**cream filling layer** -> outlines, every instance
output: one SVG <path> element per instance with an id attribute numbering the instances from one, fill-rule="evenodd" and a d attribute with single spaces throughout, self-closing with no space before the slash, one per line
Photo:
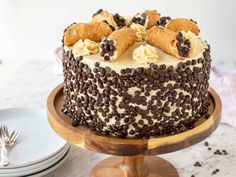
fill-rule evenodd
<path id="1" fill-rule="evenodd" d="M 133 23 L 132 23 L 130 27 L 131 28 L 135 31 L 136 35 L 136 38 L 138 42 L 140 42 L 145 41 L 147 36 L 147 32 L 145 27 L 139 24 Z"/>

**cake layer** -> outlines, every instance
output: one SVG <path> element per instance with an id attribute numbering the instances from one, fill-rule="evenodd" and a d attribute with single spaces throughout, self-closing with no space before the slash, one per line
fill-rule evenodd
<path id="1" fill-rule="evenodd" d="M 126 50 L 115 63 L 111 63 L 109 62 L 103 61 L 102 57 L 98 54 L 94 54 L 90 55 L 84 57 L 83 63 L 87 64 L 89 67 L 93 68 L 95 62 L 99 62 L 100 66 L 103 67 L 109 66 L 113 70 L 119 73 L 122 69 L 126 69 L 127 67 L 132 68 L 137 68 L 141 67 L 148 68 L 150 64 L 141 64 L 134 60 L 132 58 L 133 51 L 141 45 L 146 45 L 146 42 L 136 42 L 136 43 Z M 161 65 L 163 64 L 167 66 L 173 66 L 175 69 L 179 63 L 183 61 L 181 60 L 180 60 L 173 56 L 167 54 L 160 49 L 155 47 L 156 51 L 156 52 L 160 59 L 154 64 Z M 199 58 L 203 58 L 203 53 L 208 46 L 207 46 L 206 42 L 205 42 L 199 38 L 197 38 L 193 51 L 192 56 L 184 59 L 185 63 L 187 61 L 191 61 Z M 72 50 L 72 47 L 66 47 L 66 45 L 63 50 L 68 51 Z M 79 55 L 74 55 L 75 58 L 79 57 Z"/>
<path id="2" fill-rule="evenodd" d="M 157 63 L 148 65 L 138 63 L 131 58 L 133 50 L 144 43 L 136 43 L 127 50 L 115 63 L 111 63 L 103 61 L 100 56 L 96 54 L 84 57 L 73 55 L 71 48 L 64 47 L 63 57 L 64 79 L 65 107 L 64 111 L 70 115 L 72 119 L 73 125 L 83 124 L 89 126 L 91 129 L 107 135 L 135 137 L 147 137 L 157 135 L 161 135 L 178 133 L 190 128 L 197 119 L 207 112 L 208 102 L 208 82 L 211 62 L 209 46 L 199 38 L 196 43 L 191 57 L 183 60 L 180 60 L 163 52 L 159 49 L 156 49 L 160 59 Z"/>

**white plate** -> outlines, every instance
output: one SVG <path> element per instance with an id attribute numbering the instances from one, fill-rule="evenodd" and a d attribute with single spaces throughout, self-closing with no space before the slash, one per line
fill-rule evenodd
<path id="1" fill-rule="evenodd" d="M 47 169 L 34 174 L 29 175 L 26 177 L 41 177 L 46 175 L 54 171 L 63 164 L 66 160 L 69 154 L 69 150 L 66 155 L 65 153 L 65 156 L 52 166 L 51 167 Z"/>
<path id="2" fill-rule="evenodd" d="M 20 131 L 20 135 L 18 139 L 18 143 L 11 149 L 9 149 L 9 154 L 8 156 L 11 160 L 13 163 L 6 168 L 13 168 L 25 166 L 39 162 L 51 157 L 57 153 L 65 146 L 67 142 L 58 136 L 51 128 L 47 120 L 46 110 L 42 109 L 20 108 L 16 108 L 14 109 L 10 109 L 0 110 L 0 125 L 7 125 L 10 130 L 16 130 Z"/>
<path id="3" fill-rule="evenodd" d="M 0 167 L 0 175 L 3 172 L 5 172 L 13 170 L 23 169 L 27 167 L 27 168 L 29 167 L 40 166 L 42 162 L 42 164 L 43 164 L 53 160 L 54 159 L 61 154 L 67 149 L 71 146 L 70 143 L 67 143 L 67 145 L 66 143 L 64 147 L 57 152 L 48 157 L 38 161 L 34 163 L 22 166 L 15 166 L 17 167 L 12 166 L 10 167 L 8 166 L 4 168 L 2 167 Z"/>
<path id="4" fill-rule="evenodd" d="M 0 176 L 4 175 L 5 174 L 11 174 L 11 175 L 20 173 L 25 174 L 34 173 L 35 171 L 39 171 L 47 168 L 53 164 L 58 161 L 58 159 L 62 158 L 69 149 L 70 147 L 70 145 L 67 145 L 66 147 L 52 157 L 46 160 L 39 163 L 35 163 L 35 164 L 23 167 L 8 169 L 1 169 L 0 172 Z"/>
<path id="5" fill-rule="evenodd" d="M 69 147 L 68 151 L 66 151 L 62 157 L 57 159 L 57 161 L 56 161 L 49 166 L 43 169 L 38 169 L 34 171 L 23 172 L 11 174 L 0 174 L 0 177 L 17 177 L 21 176 L 28 177 L 39 177 L 44 176 L 49 173 L 53 171 L 57 168 L 64 163 L 69 154 L 70 149 Z"/>

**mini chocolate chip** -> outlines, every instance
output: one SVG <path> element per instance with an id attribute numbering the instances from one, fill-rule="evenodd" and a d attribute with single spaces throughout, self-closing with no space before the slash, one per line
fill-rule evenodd
<path id="1" fill-rule="evenodd" d="M 110 56 L 113 56 L 115 54 L 113 53 L 115 52 L 112 51 L 108 52 L 109 57 Z"/>
<path id="2" fill-rule="evenodd" d="M 83 58 L 83 56 L 79 56 L 76 58 L 76 62 L 77 60 L 78 62 L 82 60 Z"/>
<path id="3" fill-rule="evenodd" d="M 72 126 L 74 126 L 74 127 L 79 125 L 80 122 L 79 121 L 77 118 L 72 118 Z"/>
<path id="4" fill-rule="evenodd" d="M 135 133 L 135 131 L 134 130 L 130 130 L 129 133 L 130 135 L 134 135 Z"/>
<path id="5" fill-rule="evenodd" d="M 199 167 L 203 166 L 199 163 L 201 162 L 199 162 L 198 161 L 194 163 L 194 166 Z"/>
<path id="6" fill-rule="evenodd" d="M 99 67 L 100 64 L 97 62 L 95 62 L 94 66 L 97 67 Z"/>
<path id="7" fill-rule="evenodd" d="M 141 119 L 137 122 L 141 125 L 145 124 L 143 123 L 145 122 Z"/>
<path id="8" fill-rule="evenodd" d="M 149 64 L 150 68 L 156 69 L 157 67 L 157 65 L 153 63 L 151 63 Z"/>
<path id="9" fill-rule="evenodd" d="M 93 14 L 93 17 L 98 14 L 102 12 L 103 10 L 104 9 L 99 9 L 98 11 Z"/>
<path id="10" fill-rule="evenodd" d="M 68 113 L 68 108 L 64 107 L 62 110 L 63 113 L 66 114 Z"/>
<path id="11" fill-rule="evenodd" d="M 196 65 L 197 61 L 196 63 L 196 60 L 192 60 L 192 65 Z"/>
<path id="12" fill-rule="evenodd" d="M 183 41 L 183 34 L 180 32 L 179 31 L 176 37 L 176 38 L 181 44 Z"/>
<path id="13" fill-rule="evenodd" d="M 105 61 L 109 61 L 110 59 L 110 57 L 108 56 L 106 56 L 104 57 Z"/>
<path id="14" fill-rule="evenodd" d="M 189 60 L 186 62 L 187 66 L 190 66 L 191 65 L 191 61 Z"/>

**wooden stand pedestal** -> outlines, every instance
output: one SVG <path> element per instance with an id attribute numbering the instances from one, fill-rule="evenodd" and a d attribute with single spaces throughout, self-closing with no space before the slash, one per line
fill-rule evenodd
<path id="1" fill-rule="evenodd" d="M 121 157 L 117 157 L 113 156 L 102 161 L 94 167 L 92 171 L 91 172 L 90 177 L 179 177 L 178 173 L 175 167 L 171 164 L 165 160 L 162 159 L 156 156 L 139 156 Z"/>

